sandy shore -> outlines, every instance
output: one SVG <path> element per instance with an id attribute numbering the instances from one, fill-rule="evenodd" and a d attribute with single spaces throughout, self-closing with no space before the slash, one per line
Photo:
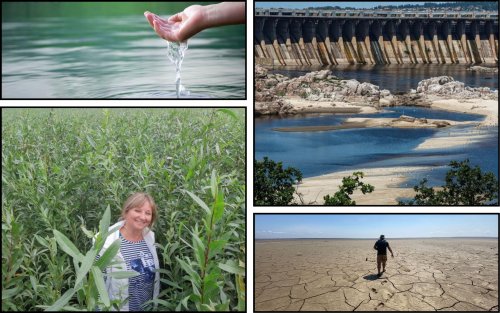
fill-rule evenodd
<path id="1" fill-rule="evenodd" d="M 472 122 L 461 122 L 446 120 L 428 119 L 424 122 L 420 122 L 416 121 L 412 122 L 402 120 L 398 120 L 395 118 L 349 118 L 339 125 L 330 125 L 287 127 L 273 128 L 274 131 L 287 132 L 307 132 L 326 131 L 357 128 L 379 128 L 383 127 L 392 128 L 438 128 L 438 123 L 447 122 L 449 125 L 443 127 L 446 127 L 460 125 L 466 125 L 475 124 Z"/>
<path id="2" fill-rule="evenodd" d="M 498 239 L 467 239 L 463 238 L 435 239 L 404 239 L 394 240 L 388 239 L 395 254 L 393 259 L 389 256 L 385 272 L 379 279 L 376 275 L 376 252 L 372 249 L 376 240 L 336 240 L 326 239 L 304 240 L 257 240 L 254 245 L 255 253 L 255 311 L 262 311 L 371 311 L 375 310 L 422 311 L 448 310 L 453 311 L 498 311 Z"/>
<path id="3" fill-rule="evenodd" d="M 365 113 L 375 113 L 379 111 L 373 106 L 366 106 L 359 104 L 335 101 L 313 101 L 295 97 L 286 98 L 287 102 L 293 106 L 294 110 L 298 113 Z"/>
<path id="4" fill-rule="evenodd" d="M 498 108 L 499 104 L 498 100 L 469 99 L 433 99 L 432 102 L 431 108 L 435 108 L 440 109 L 457 112 L 479 114 L 483 115 L 487 118 L 479 124 L 482 126 L 498 126 Z"/>
<path id="5" fill-rule="evenodd" d="M 481 122 L 471 131 L 461 134 L 455 134 L 447 136 L 443 136 L 443 134 L 439 134 L 422 142 L 415 150 L 449 148 L 478 142 L 484 139 L 487 135 L 488 128 L 493 127 L 498 128 L 498 110 L 499 102 L 495 100 L 469 99 L 460 100 L 454 99 L 440 99 L 432 101 L 432 108 L 446 110 L 456 112 L 480 114 L 485 116 L 485 119 Z"/>
<path id="6" fill-rule="evenodd" d="M 415 195 L 412 185 L 407 188 L 397 187 L 406 181 L 411 172 L 428 169 L 431 167 L 391 167 L 389 168 L 373 168 L 344 171 L 308 178 L 304 178 L 297 188 L 297 192 L 301 194 L 301 197 L 296 196 L 294 201 L 307 205 L 324 204 L 323 196 L 328 195 L 332 195 L 338 190 L 338 186 L 342 184 L 342 178 L 352 175 L 353 172 L 360 171 L 364 173 L 364 177 L 360 181 L 373 185 L 376 189 L 371 193 L 364 195 L 358 190 L 350 197 L 359 205 L 397 205 L 398 203 L 396 199 L 400 197 L 411 198 Z"/>

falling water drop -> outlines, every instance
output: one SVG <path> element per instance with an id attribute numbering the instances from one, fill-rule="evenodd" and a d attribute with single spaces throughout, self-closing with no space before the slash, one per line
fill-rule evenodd
<path id="1" fill-rule="evenodd" d="M 176 70 L 176 93 L 178 99 L 182 95 L 189 95 L 189 91 L 186 91 L 184 87 L 181 83 L 181 67 L 184 57 L 186 51 L 188 47 L 187 41 L 179 42 L 171 42 L 167 41 L 167 55 L 170 61 L 175 64 Z"/>

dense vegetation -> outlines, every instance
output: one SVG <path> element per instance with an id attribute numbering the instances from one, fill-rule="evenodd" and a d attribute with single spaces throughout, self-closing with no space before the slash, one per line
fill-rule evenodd
<path id="1" fill-rule="evenodd" d="M 154 228 L 161 268 L 161 287 L 159 300 L 154 304 L 156 310 L 245 310 L 245 113 L 242 109 L 2 109 L 2 310 L 32 310 L 45 308 L 71 310 L 93 308 L 97 291 L 103 291 L 99 271 L 105 262 L 94 262 L 93 254 L 96 249 L 90 238 L 106 225 L 107 221 L 112 224 L 118 219 L 123 202 L 134 191 L 145 191 L 152 195 L 159 209 L 159 218 Z M 109 207 L 109 215 L 104 214 Z"/>

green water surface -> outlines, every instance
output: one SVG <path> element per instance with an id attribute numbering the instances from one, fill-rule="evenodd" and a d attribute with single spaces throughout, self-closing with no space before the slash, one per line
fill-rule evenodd
<path id="1" fill-rule="evenodd" d="M 157 36 L 143 15 L 143 11 L 151 11 L 165 18 L 195 3 L 189 2 L 43 2 L 2 2 L 2 98 L 9 98 L 156 98 L 176 98 L 175 67 L 167 58 L 165 41 Z M 181 75 L 183 84 L 189 92 L 188 98 L 245 98 L 245 51 L 246 25 L 233 25 L 207 29 L 191 38 L 182 67 Z"/>

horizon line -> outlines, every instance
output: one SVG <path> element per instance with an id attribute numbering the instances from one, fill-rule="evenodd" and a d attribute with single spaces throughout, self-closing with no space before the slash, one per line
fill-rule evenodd
<path id="1" fill-rule="evenodd" d="M 373 240 L 379 238 L 377 237 L 363 238 L 341 237 L 293 237 L 289 237 L 287 238 L 255 238 L 255 240 L 279 240 L 288 239 L 292 240 L 309 239 L 335 239 L 356 240 Z M 458 238 L 456 239 L 465 238 L 481 238 L 494 239 L 498 239 L 498 236 L 450 236 L 446 237 L 440 236 L 436 236 L 438 237 L 393 237 L 387 238 L 387 237 L 384 239 L 425 239 L 448 238 Z"/>

